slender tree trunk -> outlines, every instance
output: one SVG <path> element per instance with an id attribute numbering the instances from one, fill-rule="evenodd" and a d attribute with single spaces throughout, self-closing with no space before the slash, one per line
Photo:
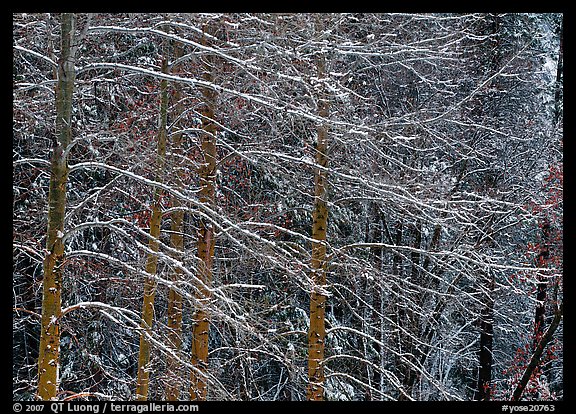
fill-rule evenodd
<path id="1" fill-rule="evenodd" d="M 436 224 L 434 228 L 433 235 L 431 239 L 430 245 L 428 250 L 432 252 L 438 249 L 440 244 L 442 228 L 440 224 Z M 431 262 L 430 255 L 426 255 L 424 259 L 423 266 L 423 272 L 427 271 L 429 267 Z M 443 218 L 446 215 L 444 214 Z"/>
<path id="2" fill-rule="evenodd" d="M 168 336 L 169 346 L 176 355 L 179 352 L 182 340 L 182 294 L 175 289 L 171 287 L 169 291 L 168 304 Z M 168 355 L 167 360 L 167 381 L 165 393 L 167 401 L 174 401 L 178 400 L 180 394 L 181 384 L 180 364 L 175 356 Z M 184 245 L 183 227 L 184 213 L 182 210 L 174 210 L 171 215 L 171 233 L 170 238 L 171 246 L 181 254 L 173 254 L 176 260 L 182 261 Z M 172 154 L 182 155 L 182 134 L 178 133 L 174 135 L 171 147 Z M 174 92 L 174 99 L 177 109 L 177 115 L 184 111 L 180 102 L 182 96 L 181 91 L 178 85 Z M 175 282 L 182 280 L 182 270 L 176 267 L 172 274 L 172 281 Z M 174 175 L 177 185 L 177 189 L 182 190 L 182 184 L 180 177 L 181 172 L 178 170 L 179 160 L 176 164 L 177 170 Z M 181 201 L 176 197 L 171 197 L 171 207 L 176 208 L 181 207 Z M 182 48 L 175 44 L 174 58 L 177 59 L 182 56 Z M 180 127 L 178 122 L 176 128 Z"/>
<path id="3" fill-rule="evenodd" d="M 147 400 L 149 383 L 151 347 L 147 336 L 151 335 L 154 313 L 154 303 L 157 285 L 154 276 L 156 275 L 158 259 L 157 255 L 150 253 L 147 258 L 145 270 L 150 276 L 145 277 L 142 311 L 141 331 L 138 361 L 136 396 L 137 400 Z M 159 127 L 156 166 L 156 179 L 162 182 L 166 153 L 166 141 L 167 135 L 166 131 L 168 104 L 168 87 L 166 79 L 160 82 L 160 123 Z M 149 233 L 151 237 L 149 241 L 149 248 L 154 252 L 158 252 L 162 212 L 161 207 L 162 190 L 156 187 L 152 208 Z M 164 58 L 162 72 L 167 73 L 167 60 Z"/>
<path id="4" fill-rule="evenodd" d="M 415 249 L 411 254 L 411 279 L 413 284 L 418 284 L 420 280 L 420 253 L 419 251 L 421 247 L 422 237 L 422 222 L 419 218 L 412 228 L 413 228 L 414 239 L 413 246 Z"/>
<path id="5" fill-rule="evenodd" d="M 61 17 L 61 54 L 58 66 L 58 81 L 56 91 L 56 140 L 52 151 L 51 164 L 51 173 L 48 200 L 48 219 L 46 253 L 43 266 L 43 288 L 42 311 L 38 366 L 38 397 L 42 400 L 50 400 L 56 398 L 58 390 L 58 372 L 60 339 L 59 320 L 61 309 L 62 268 L 64 264 L 64 244 L 62 240 L 64 229 L 64 223 L 66 200 L 66 188 L 68 175 L 67 156 L 67 149 L 71 142 L 71 123 L 75 73 L 74 67 L 76 46 L 74 42 L 75 18 L 74 14 L 64 12 Z"/>
<path id="6" fill-rule="evenodd" d="M 492 295 L 495 285 L 494 276 L 490 274 L 487 285 L 487 302 L 481 313 L 480 324 L 480 345 L 478 353 L 479 364 L 477 386 L 476 392 L 474 400 L 483 401 L 491 400 L 492 367 L 493 333 L 493 324 L 494 302 Z"/>
<path id="7" fill-rule="evenodd" d="M 548 281 L 545 275 L 538 273 L 536 277 L 536 303 L 533 334 L 532 351 L 536 353 L 545 330 L 546 303 L 547 299 Z M 553 125 L 552 136 L 558 129 L 558 124 L 562 111 L 563 87 L 562 89 L 563 66 L 563 20 L 559 29 L 559 35 L 560 41 L 557 62 L 555 93 L 555 102 L 553 116 Z M 537 257 L 536 267 L 545 267 L 550 259 L 550 240 L 551 224 L 549 218 L 545 217 L 542 221 L 540 240 L 540 250 Z M 518 399 L 523 390 L 519 390 Z"/>
<path id="8" fill-rule="evenodd" d="M 169 292 L 168 303 L 168 335 L 169 347 L 177 354 L 180 349 L 182 341 L 182 294 L 172 287 Z M 166 400 L 171 401 L 175 401 L 179 398 L 181 386 L 180 364 L 177 358 L 170 355 L 167 358 L 167 373 Z M 183 220 L 184 216 L 183 211 L 174 211 L 171 216 L 171 229 L 172 233 L 170 237 L 172 247 L 180 252 L 183 252 L 184 242 L 184 237 L 182 233 Z M 177 282 L 182 280 L 182 270 L 177 268 L 173 270 L 172 281 Z M 176 207 L 180 206 L 180 202 L 173 199 L 172 206 Z M 174 259 L 181 261 L 182 255 L 176 256 L 175 254 Z"/>
<path id="9" fill-rule="evenodd" d="M 429 354 L 420 344 L 430 344 L 445 304 L 444 302 L 439 302 L 430 317 L 423 321 L 419 320 L 418 316 L 408 307 L 398 307 L 396 314 L 396 323 L 419 338 L 420 345 L 415 344 L 414 338 L 404 333 L 398 333 L 399 350 L 416 366 L 424 366 Z M 442 271 L 432 266 L 431 255 L 422 255 L 415 251 L 411 253 L 411 281 L 418 286 L 426 287 L 428 291 L 437 289 Z M 399 395 L 399 400 L 409 400 L 419 374 L 409 363 L 401 362 L 403 369 L 403 383 L 405 392 Z M 439 249 L 441 241 L 442 225 L 436 224 L 427 250 L 433 252 Z M 419 250 L 422 246 L 422 223 L 419 219 L 413 228 L 413 247 Z M 401 256 L 395 254 L 393 261 L 393 274 L 398 274 L 402 271 L 401 266 Z M 463 175 L 465 167 L 464 163 L 454 186 L 449 193 L 447 198 L 450 199 L 455 192 Z M 398 225 L 395 244 L 401 246 L 403 222 Z M 423 292 L 412 299 L 415 303 L 422 303 L 425 298 Z M 428 272 L 437 273 L 432 277 L 424 278 Z M 420 322 L 424 322 L 424 329 L 420 328 Z M 417 266 L 422 261 L 422 268 Z M 443 213 L 441 217 L 445 217 L 447 213 Z M 448 292 L 452 291 L 449 287 Z"/>
<path id="10" fill-rule="evenodd" d="M 544 331 L 545 319 L 545 314 L 548 282 L 545 276 L 539 273 L 537 276 L 537 282 L 536 299 L 537 303 L 535 311 L 534 330 L 534 335 L 532 348 L 535 349 L 539 342 L 540 338 Z M 536 265 L 541 267 L 545 266 L 550 257 L 549 249 L 550 229 L 550 225 L 549 221 L 545 219 L 542 226 L 541 246 Z"/>
<path id="11" fill-rule="evenodd" d="M 522 376 L 513 393 L 511 400 L 514 401 L 519 401 L 531 377 L 540 363 L 541 358 L 547 345 L 551 342 L 552 338 L 560 323 L 563 315 L 563 303 L 561 303 L 559 307 L 555 310 L 554 317 L 546 332 L 542 334 L 534 350 L 531 358 Z"/>
<path id="12" fill-rule="evenodd" d="M 402 401 L 409 400 L 411 396 L 416 373 L 414 371 L 409 362 L 415 363 L 413 352 L 414 348 L 414 338 L 408 333 L 413 331 L 415 336 L 417 334 L 412 327 L 410 306 L 399 303 L 400 300 L 407 301 L 408 291 L 402 288 L 400 283 L 405 277 L 402 257 L 399 253 L 394 253 L 392 265 L 392 272 L 398 281 L 398 285 L 395 294 L 398 302 L 394 304 L 394 315 L 397 333 L 396 336 L 396 346 L 399 353 L 404 357 L 398 360 L 398 365 L 402 374 L 401 379 L 403 387 L 403 391 L 399 394 L 398 400 Z M 399 220 L 396 224 L 396 231 L 394 243 L 397 246 L 402 246 L 404 236 L 409 235 L 409 231 L 405 231 L 404 220 Z"/>
<path id="13" fill-rule="evenodd" d="M 193 366 L 191 373 L 190 400 L 206 400 L 207 393 L 206 372 L 208 367 L 209 323 L 208 304 L 211 296 L 210 292 L 201 284 L 199 288 L 198 302 L 196 311 L 193 318 L 193 332 L 191 356 L 191 362 Z M 216 171 L 217 163 L 216 134 L 217 128 L 214 122 L 216 99 L 216 92 L 208 88 L 202 88 L 204 103 L 202 117 L 202 128 L 204 132 L 201 137 L 201 148 L 204 160 L 198 171 L 200 182 L 200 201 L 213 208 L 215 204 Z M 212 282 L 212 268 L 215 244 L 215 237 L 213 224 L 202 219 L 199 224 L 197 254 L 199 259 L 198 270 L 198 278 L 204 285 L 209 287 Z M 214 82 L 214 56 L 207 56 L 203 76 L 205 81 Z"/>
<path id="14" fill-rule="evenodd" d="M 376 271 L 372 291 L 373 297 L 373 302 L 372 311 L 370 317 L 373 336 L 383 342 L 382 334 L 382 327 L 383 323 L 377 309 L 383 314 L 383 305 L 381 273 L 382 269 L 382 255 L 383 251 L 382 247 L 372 247 L 370 250 L 373 256 L 374 264 Z M 382 213 L 380 212 L 376 203 L 372 203 L 368 216 L 368 220 L 372 222 L 372 227 L 369 229 L 366 240 L 369 243 L 384 243 L 383 236 L 383 226 Z M 380 370 L 372 369 L 372 376 L 371 381 L 374 387 L 382 391 L 381 382 L 382 384 L 382 376 Z M 373 343 L 374 349 L 378 357 L 376 364 L 382 368 L 383 362 L 382 356 L 383 350 L 379 343 Z M 376 400 L 382 398 L 374 396 L 368 389 L 366 399 L 369 400 Z"/>
<path id="15" fill-rule="evenodd" d="M 491 271 L 490 274 L 484 274 L 484 288 L 486 301 L 482 310 L 479 322 L 480 334 L 478 356 L 478 370 L 477 385 L 474 400 L 486 401 L 491 399 L 493 355 L 494 313 L 494 302 L 493 293 L 495 286 L 494 276 Z M 502 52 L 500 46 L 502 39 L 502 31 L 500 23 L 500 18 L 498 15 L 491 17 L 491 23 L 490 31 L 493 36 L 494 45 L 488 53 L 488 66 L 491 72 L 495 72 L 499 69 L 502 56 Z M 497 107 L 493 97 L 487 96 L 484 102 L 480 102 L 476 105 L 478 113 L 487 113 L 488 115 L 497 117 Z M 494 247 L 495 243 L 493 239 L 489 235 L 488 239 L 481 237 L 476 244 L 480 246 L 483 242 L 487 242 L 490 247 Z M 496 180 L 490 180 L 486 179 L 484 183 L 485 189 L 495 189 L 497 185 Z M 495 216 L 491 216 L 488 222 L 488 235 L 493 234 L 492 229 L 492 221 Z M 497 81 L 491 80 L 491 86 L 498 87 Z"/>
<path id="16" fill-rule="evenodd" d="M 327 173 L 324 169 L 317 168 L 315 172 L 314 202 L 312 236 L 315 241 L 312 245 L 312 254 L 311 265 L 312 271 L 311 278 L 313 283 L 310 301 L 310 325 L 308 335 L 308 381 L 307 400 L 324 400 L 324 383 L 325 379 L 323 363 L 325 343 L 325 316 L 326 296 L 320 291 L 326 285 L 326 236 L 328 213 L 326 197 Z M 328 165 L 327 149 L 328 129 L 326 125 L 319 125 L 317 132 L 317 142 L 315 158 L 316 164 L 325 169 Z M 323 97 L 319 102 L 319 116 L 326 118 L 328 114 L 328 101 Z M 318 62 L 319 78 L 324 77 L 325 65 L 323 56 Z"/>

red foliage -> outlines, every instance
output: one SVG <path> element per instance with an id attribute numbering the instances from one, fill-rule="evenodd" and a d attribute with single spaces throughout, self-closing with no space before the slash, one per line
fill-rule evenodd
<path id="1" fill-rule="evenodd" d="M 505 390 L 499 390 L 494 388 L 492 394 L 495 400 L 509 400 L 512 392 L 517 386 L 527 367 L 532 355 L 531 345 L 534 339 L 534 335 L 530 335 L 525 341 L 525 345 L 517 349 L 511 366 L 502 370 L 501 374 L 508 377 Z M 558 358 L 558 354 L 561 349 L 561 345 L 558 341 L 554 341 L 546 350 L 541 360 L 539 365 L 532 374 L 524 391 L 523 396 L 523 400 L 557 400 L 555 393 L 549 391 L 541 368 L 545 364 Z"/>
<path id="2" fill-rule="evenodd" d="M 149 226 L 150 222 L 151 214 L 151 210 L 147 209 L 135 213 L 132 215 L 132 219 L 136 222 L 138 226 L 142 228 L 146 228 Z"/>
<path id="3" fill-rule="evenodd" d="M 548 285 L 562 289 L 563 252 L 563 213 L 562 209 L 563 191 L 563 165 L 560 163 L 549 168 L 548 174 L 544 179 L 546 197 L 540 204 L 532 203 L 529 207 L 532 213 L 539 218 L 537 226 L 540 239 L 528 243 L 525 250 L 526 259 L 532 259 L 536 267 L 557 269 L 555 276 Z M 531 333 L 523 341 L 524 345 L 518 348 L 512 361 L 510 367 L 502 370 L 502 375 L 508 377 L 506 389 L 493 393 L 496 399 L 508 400 L 516 387 L 525 371 L 533 352 L 533 344 L 539 341 L 545 330 L 535 326 Z M 549 391 L 542 373 L 542 368 L 545 364 L 558 358 L 562 345 L 559 341 L 555 341 L 548 346 L 540 361 L 539 365 L 534 371 L 523 393 L 523 399 L 530 400 L 555 400 L 557 396 Z M 534 296 L 537 289 L 535 275 L 531 272 L 521 272 L 509 275 L 509 283 L 520 287 L 529 295 Z M 547 301 L 555 305 L 552 298 L 548 294 Z"/>

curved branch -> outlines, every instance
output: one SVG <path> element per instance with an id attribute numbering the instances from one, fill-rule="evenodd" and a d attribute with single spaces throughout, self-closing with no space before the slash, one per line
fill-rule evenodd
<path id="1" fill-rule="evenodd" d="M 555 311 L 553 320 L 548 328 L 541 338 L 522 376 L 513 393 L 511 400 L 514 401 L 519 401 L 522 396 L 523 392 L 535 370 L 539 366 L 541 358 L 546 347 L 551 341 L 561 321 L 563 314 L 563 301 Z"/>

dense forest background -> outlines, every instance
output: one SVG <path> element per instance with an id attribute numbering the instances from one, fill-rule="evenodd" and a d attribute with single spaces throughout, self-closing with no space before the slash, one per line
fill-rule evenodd
<path id="1" fill-rule="evenodd" d="M 201 13 L 79 14 L 13 14 L 13 285 L 13 399 L 106 400 L 563 400 L 563 162 L 562 15 L 525 13 L 417 14 L 205 14 Z"/>

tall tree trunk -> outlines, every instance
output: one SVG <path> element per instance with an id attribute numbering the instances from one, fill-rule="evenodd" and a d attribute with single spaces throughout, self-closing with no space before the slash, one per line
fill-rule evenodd
<path id="1" fill-rule="evenodd" d="M 206 374 L 208 366 L 209 324 L 209 317 L 207 306 L 211 296 L 210 291 L 203 286 L 210 286 L 212 282 L 212 267 L 214 254 L 215 238 L 213 224 L 201 218 L 198 233 L 197 254 L 199 259 L 198 270 L 198 278 L 204 285 L 200 284 L 196 311 L 193 318 L 193 331 L 191 357 L 193 368 L 191 372 L 190 400 L 206 400 L 207 393 Z M 217 160 L 216 137 L 217 128 L 214 122 L 216 99 L 217 95 L 215 91 L 209 88 L 202 88 L 204 103 L 202 114 L 202 128 L 204 132 L 201 137 L 201 148 L 204 160 L 200 167 L 198 172 L 200 180 L 200 201 L 211 208 L 215 208 L 215 193 Z M 211 83 L 214 81 L 214 57 L 210 55 L 205 58 L 205 68 L 203 74 L 203 79 Z M 206 42 L 204 35 L 201 41 Z"/>
<path id="2" fill-rule="evenodd" d="M 58 372 L 60 339 L 59 320 L 61 309 L 62 268 L 64 264 L 64 244 L 62 240 L 64 229 L 64 223 L 66 200 L 66 188 L 68 176 L 67 151 L 72 136 L 71 125 L 72 109 L 75 75 L 75 52 L 77 47 L 74 43 L 75 17 L 73 13 L 63 13 L 61 17 L 61 53 L 58 65 L 58 79 L 56 91 L 56 137 L 51 159 L 51 173 L 48 200 L 48 219 L 46 253 L 43 266 L 43 288 L 42 311 L 38 366 L 38 397 L 43 400 L 55 399 L 58 391 Z"/>
<path id="3" fill-rule="evenodd" d="M 492 348 L 493 344 L 494 322 L 494 302 L 493 293 L 495 286 L 494 275 L 489 270 L 490 274 L 484 276 L 486 302 L 481 312 L 479 323 L 480 332 L 478 356 L 478 368 L 477 387 L 475 393 L 475 400 L 490 400 L 491 396 L 492 377 L 493 355 Z M 502 50 L 500 50 L 503 35 L 501 27 L 500 16 L 494 15 L 488 19 L 490 26 L 488 30 L 493 37 L 493 47 L 487 53 L 488 65 L 491 72 L 496 72 L 500 67 L 500 63 L 502 59 Z M 494 97 L 488 95 L 484 102 L 477 103 L 477 109 L 480 114 L 487 113 L 488 115 L 497 117 L 498 108 Z M 496 242 L 489 236 L 488 238 L 480 237 L 477 243 L 478 248 L 483 242 L 487 242 L 490 247 L 494 247 Z M 486 179 L 484 183 L 485 191 L 491 188 L 495 190 L 498 181 Z M 494 215 L 490 217 L 487 225 L 489 230 L 486 234 L 493 235 L 492 226 Z M 495 88 L 499 85 L 494 79 L 490 82 L 490 86 Z"/>
<path id="4" fill-rule="evenodd" d="M 327 173 L 324 169 L 317 168 L 315 172 L 314 203 L 312 233 L 313 239 L 311 265 L 312 271 L 311 278 L 313 283 L 310 301 L 310 325 L 308 335 L 308 381 L 307 400 L 324 400 L 324 383 L 325 379 L 323 363 L 325 343 L 325 313 L 326 297 L 321 291 L 326 283 L 326 236 L 328 213 L 326 197 Z M 321 167 L 326 168 L 328 164 L 327 150 L 328 132 L 328 125 L 319 125 L 317 131 L 317 141 L 315 163 Z M 318 101 L 319 116 L 326 118 L 328 114 L 328 101 L 323 97 Z M 320 57 L 318 61 L 318 70 L 320 79 L 324 76 L 325 68 L 324 57 Z"/>
<path id="5" fill-rule="evenodd" d="M 545 305 L 547 294 L 548 283 L 545 275 L 537 274 L 537 286 L 536 299 L 537 303 L 535 311 L 534 330 L 534 335 L 532 347 L 533 351 L 538 345 L 540 338 L 544 331 L 545 317 Z M 558 125 L 562 111 L 563 87 L 562 89 L 563 66 L 563 20 L 559 28 L 559 48 L 557 62 L 554 109 L 553 114 L 552 135 L 557 131 Z M 540 250 L 537 259 L 536 265 L 540 267 L 544 267 L 550 258 L 550 238 L 551 224 L 549 219 L 545 217 L 542 222 L 540 241 Z"/>
<path id="6" fill-rule="evenodd" d="M 380 315 L 383 315 L 383 299 L 380 272 L 382 272 L 382 260 L 383 248 L 380 246 L 375 246 L 370 249 L 374 262 L 374 267 L 377 273 L 374 278 L 375 282 L 372 289 L 373 301 L 372 311 L 369 318 L 371 322 L 373 336 L 383 342 L 383 322 Z M 369 214 L 367 216 L 368 222 L 373 225 L 368 227 L 366 241 L 369 243 L 384 243 L 383 236 L 383 215 L 380 211 L 376 203 L 371 203 Z M 373 387 L 383 392 L 382 385 L 383 378 L 380 370 L 376 369 L 371 369 L 372 375 L 371 380 Z M 383 348 L 377 343 L 373 343 L 374 350 L 377 355 L 377 365 L 383 369 Z M 370 390 L 366 390 L 366 400 L 377 400 L 382 398 L 380 397 L 376 398 Z"/>
<path id="7" fill-rule="evenodd" d="M 405 364 L 406 375 L 404 379 L 404 385 L 407 395 L 412 395 L 415 383 L 418 378 L 418 373 L 412 365 L 418 366 L 419 361 L 424 361 L 421 356 L 426 355 L 414 339 L 421 337 L 419 316 L 409 304 L 401 313 L 405 318 L 403 323 L 406 330 L 413 335 L 405 335 L 403 342 L 406 348 L 404 352 L 411 364 Z M 417 251 L 421 248 L 422 236 L 421 226 L 422 226 L 421 220 L 417 220 L 417 222 L 407 227 L 408 233 L 412 233 L 412 246 L 415 250 L 410 254 L 411 264 L 410 283 L 404 295 L 408 297 L 410 301 L 416 304 L 423 301 L 423 295 L 418 292 L 413 293 L 415 286 L 419 286 L 423 283 L 420 279 L 420 253 Z M 401 400 L 407 396 L 401 396 Z"/>
<path id="8" fill-rule="evenodd" d="M 476 392 L 474 400 L 483 401 L 491 400 L 492 368 L 493 324 L 494 304 L 494 300 L 492 296 L 495 285 L 494 275 L 490 274 L 487 281 L 487 301 L 481 313 L 480 322 L 480 345 L 478 353 L 479 364 L 477 386 Z"/>
<path id="9" fill-rule="evenodd" d="M 156 254 L 150 253 L 147 258 L 145 270 L 150 276 L 145 277 L 142 311 L 141 330 L 139 349 L 136 395 L 137 400 L 147 400 L 149 383 L 151 346 L 147 336 L 151 336 L 154 312 L 154 303 L 157 285 L 155 278 L 157 267 L 158 258 Z M 159 127 L 156 166 L 156 179 L 162 182 L 164 170 L 166 153 L 168 98 L 168 86 L 166 80 L 161 80 L 160 85 L 160 123 Z M 149 231 L 150 236 L 149 247 L 153 252 L 158 252 L 162 213 L 161 208 L 161 200 L 163 193 L 161 189 L 155 188 Z M 165 57 L 162 67 L 162 72 L 167 73 L 167 60 Z"/>
<path id="10" fill-rule="evenodd" d="M 168 336 L 169 346 L 176 355 L 179 352 L 182 340 L 182 294 L 175 289 L 171 287 L 169 291 L 168 304 Z M 171 197 L 171 204 L 172 207 L 177 209 L 173 211 L 171 215 L 171 231 L 170 238 L 171 246 L 180 253 L 173 256 L 176 260 L 182 261 L 183 256 L 184 243 L 183 228 L 184 211 L 178 209 L 181 206 L 181 201 L 176 197 Z M 168 355 L 167 360 L 167 381 L 165 393 L 167 401 L 175 401 L 179 398 L 181 386 L 181 382 L 180 365 L 176 357 Z M 174 135 L 171 147 L 172 154 L 182 155 L 182 133 L 178 133 Z M 180 102 L 182 95 L 180 87 L 176 86 L 173 97 L 175 102 L 177 115 L 183 112 L 182 104 Z M 179 160 L 176 164 L 177 170 L 174 175 L 177 185 L 178 190 L 182 190 L 182 183 L 180 179 L 181 169 L 178 167 L 180 163 Z M 182 270 L 176 267 L 172 274 L 172 281 L 175 282 L 182 280 Z M 174 58 L 177 59 L 182 56 L 182 48 L 176 43 L 175 45 Z M 180 127 L 179 123 L 176 123 L 176 128 Z"/>
<path id="11" fill-rule="evenodd" d="M 526 373 L 530 370 L 533 372 L 539 365 L 540 357 L 534 358 L 534 356 L 543 351 L 543 349 L 539 349 L 542 345 L 545 332 L 545 327 L 546 305 L 549 281 L 545 275 L 538 273 L 536 276 L 536 305 L 535 312 L 532 344 L 533 358 L 529 363 L 537 365 L 532 367 L 528 366 Z M 559 49 L 558 53 L 555 90 L 555 98 L 551 136 L 557 134 L 561 127 L 558 124 L 562 116 L 563 104 L 563 89 L 562 85 L 563 73 L 563 19 L 558 30 L 559 42 Z M 540 249 L 537 257 L 536 266 L 541 267 L 546 267 L 550 259 L 551 237 L 551 223 L 549 217 L 544 217 L 541 222 Z M 517 386 L 514 394 L 516 400 L 520 398 L 524 388 L 530 377 L 531 374 L 521 380 L 526 382 Z M 553 319 L 552 324 L 560 317 L 557 310 Z M 546 332 L 550 332 L 550 328 Z"/>

